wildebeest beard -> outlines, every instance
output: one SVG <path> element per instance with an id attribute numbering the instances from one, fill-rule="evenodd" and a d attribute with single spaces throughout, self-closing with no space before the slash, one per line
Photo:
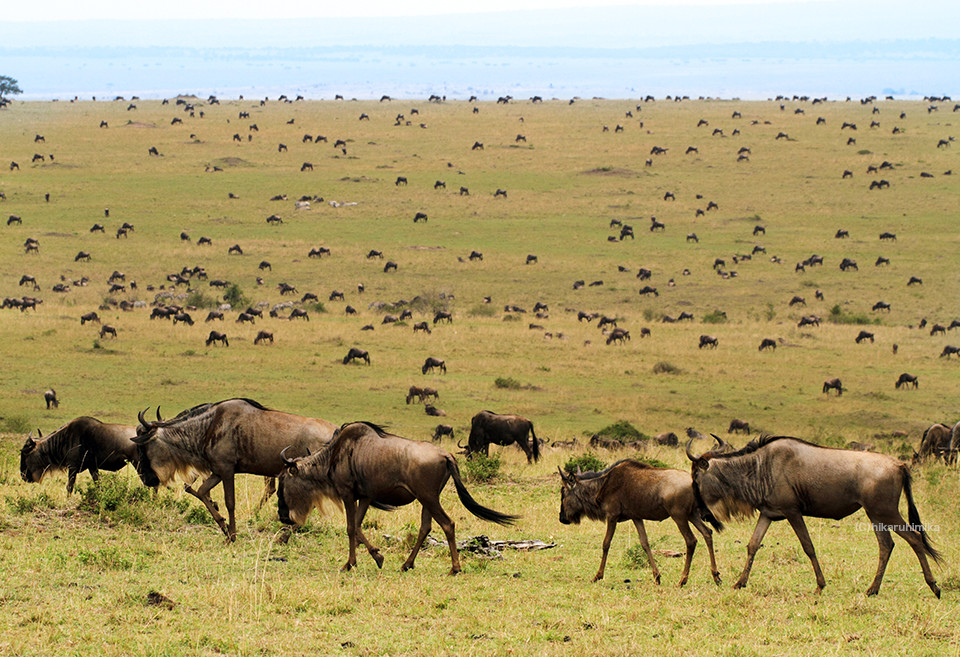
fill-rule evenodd
<path id="1" fill-rule="evenodd" d="M 767 497 L 772 488 L 769 468 L 765 467 L 760 457 L 753 453 L 728 458 L 719 458 L 711 459 L 709 468 L 694 477 L 694 495 L 703 517 L 707 519 L 703 512 L 712 515 L 719 521 L 752 516 Z M 705 502 L 705 497 L 714 500 L 713 506 L 716 513 L 712 512 Z"/>

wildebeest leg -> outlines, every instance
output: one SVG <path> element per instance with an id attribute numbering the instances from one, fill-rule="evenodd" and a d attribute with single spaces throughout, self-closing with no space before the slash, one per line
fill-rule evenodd
<path id="1" fill-rule="evenodd" d="M 422 508 L 420 529 L 414 546 L 410 554 L 400 570 L 406 571 L 414 568 L 414 562 L 419 552 L 426 537 L 429 533 L 432 527 L 432 515 L 424 504 Z"/>
<path id="2" fill-rule="evenodd" d="M 899 513 L 891 514 L 890 518 L 886 523 L 891 528 L 912 547 L 920 563 L 925 581 L 933 593 L 939 598 L 941 594 L 940 588 L 932 574 L 921 536 L 907 524 Z M 878 574 L 874 583 L 868 591 L 867 595 L 877 594 L 884 571 L 878 568 Z M 894 544 L 891 538 L 890 549 L 887 554 L 887 559 Z M 883 569 L 887 563 L 881 555 Z M 875 525 L 875 531 L 878 526 L 877 521 L 871 518 Z M 889 539 L 889 533 L 885 532 Z M 881 554 L 883 549 L 881 545 Z"/>
<path id="3" fill-rule="evenodd" d="M 236 538 L 235 506 L 235 481 L 233 472 L 223 475 L 223 480 L 224 500 L 228 516 L 229 528 L 227 535 L 227 542 L 234 542 Z"/>
<path id="4" fill-rule="evenodd" d="M 759 518 L 753 534 L 748 544 L 748 557 L 743 570 L 740 576 L 732 588 L 736 589 L 743 588 L 747 583 L 756 553 L 761 545 L 764 536 L 771 522 L 771 518 L 761 514 Z"/>
<path id="5" fill-rule="evenodd" d="M 825 581 L 816 555 L 815 550 L 804 521 L 801 514 L 796 516 L 788 516 L 787 519 L 797 536 L 805 553 L 811 561 L 815 574 L 817 582 L 817 593 L 820 593 L 825 586 Z"/>
<path id="6" fill-rule="evenodd" d="M 272 477 L 264 477 L 264 490 L 257 506 L 257 510 L 263 507 L 276 491 L 276 478 Z"/>
<path id="7" fill-rule="evenodd" d="M 68 470 L 67 495 L 71 495 L 73 491 L 79 470 L 74 467 L 70 467 Z"/>
<path id="8" fill-rule="evenodd" d="M 446 537 L 450 551 L 452 566 L 449 575 L 455 575 L 461 572 L 461 565 L 455 535 L 455 523 L 447 514 L 440 504 L 439 495 L 433 500 L 421 500 L 425 513 L 429 513 L 437 522 L 441 527 Z"/>
<path id="9" fill-rule="evenodd" d="M 342 499 L 346 517 L 349 549 L 347 562 L 341 568 L 341 572 L 345 572 L 351 570 L 356 564 L 357 524 L 357 505 L 356 500 L 351 497 L 346 497 Z"/>
<path id="10" fill-rule="evenodd" d="M 617 522 L 615 518 L 608 518 L 606 532 L 602 546 L 602 556 L 599 568 L 595 576 L 592 581 L 596 582 L 603 579 L 608 552 L 611 543 L 616 529 Z"/>
<path id="11" fill-rule="evenodd" d="M 650 548 L 644 525 L 642 519 L 635 519 L 634 522 L 642 546 L 646 554 L 653 573 L 654 578 L 657 585 L 660 584 L 661 577 L 655 561 L 654 556 Z M 689 555 L 688 557 L 687 570 L 689 567 Z"/>
<path id="12" fill-rule="evenodd" d="M 879 522 L 872 516 L 868 514 L 872 524 L 879 546 L 878 568 L 874 579 L 871 585 L 866 592 L 866 596 L 872 596 L 878 593 L 885 571 L 890 556 L 894 547 L 894 543 L 889 533 L 884 524 Z M 925 560 L 921 554 L 921 563 L 923 564 Z"/>
<path id="13" fill-rule="evenodd" d="M 371 544 L 365 535 L 362 530 L 362 523 L 366 513 L 371 503 L 370 499 L 359 499 L 356 515 L 356 524 L 355 524 L 358 540 L 365 546 L 369 553 L 376 563 L 378 568 L 382 568 L 383 558 L 378 549 Z"/>
<path id="14" fill-rule="evenodd" d="M 206 479 L 198 490 L 194 490 L 189 484 L 184 484 L 184 490 L 198 499 L 204 504 L 224 534 L 229 535 L 226 523 L 220 514 L 216 504 L 211 498 L 209 494 L 211 489 L 221 482 L 221 478 L 214 474 Z"/>
<path id="15" fill-rule="evenodd" d="M 684 567 L 679 584 L 682 587 L 687 583 L 690 569 L 697 542 L 695 537 L 691 531 L 688 522 L 686 518 L 673 518 L 678 527 L 686 545 L 686 551 Z"/>
<path id="16" fill-rule="evenodd" d="M 720 574 L 717 567 L 716 563 L 712 537 L 712 530 L 704 524 L 698 516 L 694 515 L 690 520 L 698 531 L 703 535 L 708 551 L 710 559 L 711 571 L 714 581 L 718 586 L 722 583 Z"/>

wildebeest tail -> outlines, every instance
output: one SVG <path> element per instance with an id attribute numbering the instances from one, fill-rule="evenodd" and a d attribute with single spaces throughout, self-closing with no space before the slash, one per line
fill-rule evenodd
<path id="1" fill-rule="evenodd" d="M 532 440 L 532 451 L 534 463 L 538 461 L 540 457 L 539 442 L 535 434 L 534 429 L 532 423 L 530 425 L 530 433 Z"/>
<path id="2" fill-rule="evenodd" d="M 481 505 L 475 500 L 472 497 L 462 481 L 458 466 L 456 460 L 451 456 L 447 456 L 447 469 L 454 481 L 458 496 L 465 507 L 474 515 L 482 519 L 487 520 L 502 525 L 512 525 L 520 517 L 518 516 L 505 514 L 488 508 Z"/>
<path id="3" fill-rule="evenodd" d="M 923 527 L 923 525 L 913 499 L 912 490 L 912 476 L 905 465 L 901 469 L 903 487 L 905 492 L 908 504 L 908 519 L 912 530 L 919 533 L 922 543 L 925 552 L 938 563 L 942 563 L 942 557 L 938 550 L 933 548 Z"/>

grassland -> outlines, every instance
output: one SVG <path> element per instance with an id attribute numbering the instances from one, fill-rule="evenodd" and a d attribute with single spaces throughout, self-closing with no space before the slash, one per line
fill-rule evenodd
<path id="1" fill-rule="evenodd" d="M 955 132 L 949 105 L 891 102 L 612 101 L 473 103 L 458 101 L 296 102 L 187 99 L 197 105 L 193 117 L 172 101 L 16 103 L 0 113 L 0 163 L 15 159 L 21 168 L 0 171 L 1 208 L 24 223 L 0 227 L 0 295 L 42 297 L 38 311 L 0 310 L 2 453 L 0 527 L 0 654 L 570 654 L 623 654 L 665 648 L 736 655 L 840 652 L 957 654 L 957 471 L 932 463 L 916 473 L 919 511 L 947 560 L 937 572 L 944 599 L 929 596 L 912 553 L 900 544 L 877 599 L 862 596 L 875 569 L 876 545 L 863 517 L 809 523 L 829 585 L 816 597 L 808 562 L 788 526 L 771 529 L 745 592 L 712 586 L 702 544 L 687 588 L 675 588 L 681 564 L 663 557 L 664 587 L 652 583 L 625 525 L 614 544 L 605 582 L 591 585 L 603 528 L 559 526 L 556 467 L 580 451 L 549 450 L 535 467 L 507 449 L 500 478 L 472 486 L 481 502 L 525 517 L 510 531 L 482 524 L 445 496 L 461 535 L 554 540 L 559 547 L 487 561 L 467 555 L 463 577 L 446 580 L 445 550 L 429 549 L 412 573 L 397 573 L 418 510 L 369 514 L 369 536 L 386 547 L 382 573 L 367 559 L 355 573 L 339 574 L 346 541 L 340 515 L 314 516 L 308 530 L 285 547 L 272 544 L 279 527 L 273 507 L 255 512 L 259 481 L 242 482 L 239 542 L 226 548 L 193 499 L 168 490 L 156 501 L 138 495 L 133 472 L 108 478 L 116 503 L 104 509 L 102 490 L 66 499 L 61 476 L 30 486 L 18 480 L 17 452 L 28 429 L 49 431 L 79 414 L 132 424 L 143 407 L 162 405 L 165 416 L 202 402 L 244 395 L 271 407 L 339 422 L 368 418 L 410 438 L 427 439 L 438 420 L 403 402 L 408 385 L 432 385 L 459 439 L 479 409 L 519 413 L 533 420 L 541 438 L 580 440 L 621 419 L 650 435 L 692 427 L 721 435 L 735 416 L 762 430 L 838 446 L 854 439 L 906 457 L 932 421 L 957 421 L 957 360 L 938 357 L 958 334 L 930 335 L 930 325 L 958 319 L 956 208 L 957 146 L 936 147 Z M 217 289 L 193 280 L 194 327 L 149 319 L 149 307 L 123 312 L 106 300 L 154 301 L 169 274 L 194 265 L 235 284 L 249 303 L 278 304 L 280 281 L 320 296 L 324 311 L 309 304 L 310 322 L 265 318 L 252 326 L 235 324 L 237 308 L 225 315 L 230 347 L 205 347 L 207 306 L 223 302 Z M 751 527 L 743 523 L 716 537 L 718 559 L 728 584 L 738 572 Z M 595 324 L 577 321 L 577 310 L 614 316 L 633 338 L 609 347 Z M 411 320 L 384 326 L 381 318 L 406 306 L 420 322 L 447 308 L 455 320 L 414 335 Z M 666 524 L 648 529 L 656 549 L 683 549 L 679 534 Z M 683 451 L 651 446 L 643 455 L 686 469 Z M 119 332 L 114 341 L 78 318 L 93 309 Z M 371 366 L 340 364 L 351 345 L 369 350 Z M 634 226 L 635 239 L 609 241 L 612 219 Z M 426 356 L 446 359 L 447 375 L 420 374 Z M 126 273 L 127 290 L 110 295 L 106 281 L 114 269 Z M 836 375 L 845 383 L 842 397 L 822 395 L 821 382 Z M 918 390 L 894 390 L 900 372 L 918 375 Z M 52 386 L 63 400 L 59 409 L 44 410 L 42 392 Z M 372 248 L 399 265 L 396 273 L 365 257 Z M 816 252 L 825 263 L 798 274 L 793 266 Z M 146 602 L 152 590 L 174 600 L 173 609 Z M 701 333 L 719 337 L 718 349 L 697 349 Z M 40 293 L 17 286 L 23 273 L 37 277 Z M 260 328 L 274 332 L 274 345 L 252 344 Z M 801 315 L 821 315 L 820 327 L 797 328 Z M 307 210 L 293 209 L 300 196 L 322 196 Z M 861 328 L 875 333 L 875 343 L 854 344 Z M 28 236 L 40 240 L 39 255 L 23 252 Z M 757 351 L 763 337 L 779 341 L 775 352 Z M 126 239 L 113 237 L 123 221 L 136 226 Z M 858 261 L 859 271 L 839 271 L 844 256 Z M 648 231 L 651 215 L 667 225 L 663 233 Z M 870 311 L 879 299 L 892 304 L 889 314 Z M 662 323 L 686 310 L 694 322 Z M 320 245 L 332 252 L 319 260 L 306 255 Z M 549 304 L 548 317 L 534 317 L 536 302 Z M 653 270 L 649 282 L 635 279 L 640 266 Z M 328 142 L 304 142 L 303 134 L 326 135 Z M 767 251 L 734 263 L 759 245 Z M 649 283 L 660 296 L 637 295 Z M 63 278 L 70 292 L 50 291 Z M 890 189 L 869 190 L 882 177 Z"/>

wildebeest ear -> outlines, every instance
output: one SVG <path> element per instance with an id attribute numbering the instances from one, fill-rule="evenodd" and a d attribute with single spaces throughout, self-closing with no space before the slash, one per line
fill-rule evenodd
<path id="1" fill-rule="evenodd" d="M 156 436 L 156 432 L 152 430 L 138 435 L 131 439 L 131 443 L 132 442 L 138 445 L 143 445 L 153 440 Z"/>

